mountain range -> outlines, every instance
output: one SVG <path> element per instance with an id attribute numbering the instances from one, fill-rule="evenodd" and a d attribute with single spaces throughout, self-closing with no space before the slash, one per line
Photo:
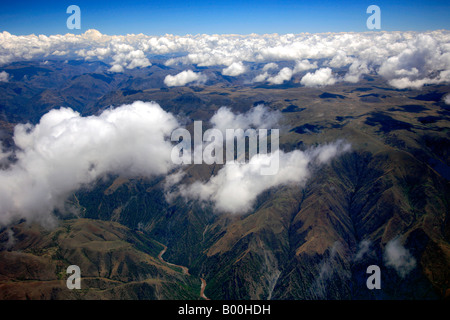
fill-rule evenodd
<path id="1" fill-rule="evenodd" d="M 208 121 L 222 105 L 242 114 L 261 104 L 282 115 L 280 122 L 280 149 L 286 152 L 297 150 L 307 152 L 312 147 L 342 139 L 351 144 L 351 151 L 338 156 L 325 165 L 311 167 L 311 177 L 303 184 L 290 184 L 273 187 L 260 194 L 249 212 L 238 214 L 218 212 L 212 204 L 178 196 L 168 203 L 164 176 L 148 177 L 128 177 L 112 174 L 82 187 L 68 197 L 66 203 L 76 210 L 68 213 L 55 212 L 59 222 L 51 227 L 21 220 L 0 229 L 0 299 L 7 299 L 250 299 L 442 299 L 450 296 L 450 143 L 449 136 L 450 106 L 443 102 L 443 96 L 450 91 L 450 85 L 428 85 L 420 89 L 394 89 L 376 74 L 367 75 L 358 83 L 338 83 L 322 88 L 303 87 L 298 76 L 280 85 L 258 84 L 223 75 L 215 68 L 193 67 L 208 75 L 207 83 L 178 87 L 167 87 L 163 81 L 166 73 L 180 71 L 179 67 L 154 63 L 149 67 L 111 73 L 103 62 L 72 61 L 16 62 L 2 67 L 11 77 L 12 81 L 0 83 L 0 137 L 6 151 L 14 151 L 16 147 L 13 138 L 15 125 L 27 122 L 35 124 L 50 110 L 63 106 L 72 108 L 83 116 L 97 115 L 109 107 L 141 101 L 155 101 L 166 111 L 178 115 L 190 129 L 194 120 Z M 181 183 L 187 185 L 197 181 L 206 181 L 219 172 L 223 164 L 185 166 Z M 66 286 L 66 267 L 77 264 L 81 269 L 82 290 L 68 290 Z M 369 265 L 378 265 L 381 270 L 381 290 L 369 290 L 366 285 Z M 202 281 L 206 283 L 203 296 L 201 291 Z"/>

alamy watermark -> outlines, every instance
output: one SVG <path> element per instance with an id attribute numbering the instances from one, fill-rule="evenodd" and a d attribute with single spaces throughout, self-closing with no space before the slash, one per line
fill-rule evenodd
<path id="1" fill-rule="evenodd" d="M 71 275 L 67 278 L 66 284 L 67 288 L 71 290 L 74 289 L 81 289 L 81 271 L 79 266 L 75 265 L 71 265 L 67 268 L 66 273 Z"/>
<path id="2" fill-rule="evenodd" d="M 367 28 L 371 30 L 376 29 L 381 29 L 381 10 L 379 6 L 375 5 L 371 5 L 367 8 L 366 13 L 372 15 L 367 19 L 366 24 Z"/>
<path id="3" fill-rule="evenodd" d="M 247 162 L 247 153 L 248 155 L 248 164 L 258 164 L 260 167 L 259 171 L 261 175 L 274 175 L 278 173 L 279 167 L 279 129 L 245 129 L 226 129 L 225 134 L 220 130 L 216 128 L 212 128 L 208 129 L 203 133 L 202 121 L 194 121 L 194 140 L 192 145 L 191 133 L 186 129 L 182 128 L 178 128 L 171 133 L 171 140 L 179 143 L 173 147 L 171 154 L 172 162 L 176 164 L 224 164 L 224 144 L 226 145 L 225 158 L 225 163 L 236 163 L 241 164 Z M 268 136 L 270 136 L 270 155 L 268 152 Z"/>
<path id="4" fill-rule="evenodd" d="M 381 274 L 380 267 L 376 265 L 369 265 L 367 269 L 366 273 L 371 275 L 367 278 L 366 285 L 369 290 L 377 289 L 381 289 Z"/>
<path id="5" fill-rule="evenodd" d="M 71 30 L 74 29 L 81 29 L 81 11 L 79 6 L 75 5 L 71 5 L 67 8 L 66 12 L 67 14 L 71 14 L 67 19 L 66 24 L 67 28 Z"/>

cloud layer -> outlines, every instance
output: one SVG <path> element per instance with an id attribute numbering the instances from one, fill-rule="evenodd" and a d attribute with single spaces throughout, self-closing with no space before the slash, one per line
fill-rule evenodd
<path id="1" fill-rule="evenodd" d="M 262 63 L 260 77 L 255 81 L 265 81 L 270 78 L 269 83 L 276 84 L 290 79 L 289 75 L 313 69 L 322 68 L 302 80 L 305 85 L 332 84 L 334 80 L 356 82 L 363 74 L 371 72 L 380 74 L 393 86 L 399 88 L 418 88 L 426 84 L 450 82 L 450 31 L 440 30 L 425 32 L 385 32 L 302 34 L 228 35 L 191 35 L 181 36 L 169 35 L 159 36 L 139 35 L 113 36 L 105 35 L 95 30 L 89 30 L 79 36 L 71 34 L 46 36 L 42 35 L 15 36 L 5 31 L 0 34 L 0 65 L 15 61 L 48 58 L 83 58 L 87 60 L 99 60 L 108 63 L 112 72 L 122 72 L 133 68 L 150 66 L 153 55 L 177 54 L 176 58 L 169 58 L 165 61 L 166 65 L 178 64 L 220 67 L 225 76 L 242 76 L 248 69 L 247 63 Z M 275 63 L 281 61 L 292 62 L 296 65 L 274 75 L 267 72 L 279 68 Z M 348 68 L 347 74 L 338 80 L 329 74 L 326 68 L 343 68 Z"/>

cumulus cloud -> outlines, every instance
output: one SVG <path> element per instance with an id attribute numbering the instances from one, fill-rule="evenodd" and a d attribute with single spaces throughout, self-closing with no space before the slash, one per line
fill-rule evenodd
<path id="1" fill-rule="evenodd" d="M 271 77 L 267 71 L 271 69 L 277 69 L 278 65 L 274 63 L 269 63 L 265 65 L 262 70 L 265 71 L 253 78 L 253 82 L 262 82 L 267 81 L 271 84 L 281 84 L 285 81 L 291 80 L 292 76 L 297 73 L 307 70 L 314 69 L 318 68 L 317 62 L 312 63 L 305 59 L 300 61 L 296 61 L 296 63 L 293 69 L 285 67 L 278 72 L 279 73 Z"/>
<path id="2" fill-rule="evenodd" d="M 339 50 L 337 50 L 337 51 L 333 56 L 331 60 L 327 63 L 327 65 L 333 68 L 340 68 L 348 65 L 352 63 L 354 59 L 354 58 L 347 55 L 345 51 Z"/>
<path id="3" fill-rule="evenodd" d="M 444 103 L 448 105 L 450 105 L 450 94 L 447 94 L 444 98 Z"/>
<path id="4" fill-rule="evenodd" d="M 268 72 L 267 71 L 265 72 L 260 74 L 254 77 L 253 82 L 262 82 L 266 81 L 266 80 L 269 76 Z"/>
<path id="5" fill-rule="evenodd" d="M 0 82 L 8 82 L 9 80 L 9 74 L 7 72 L 3 71 L 1 72 L 0 73 Z"/>
<path id="6" fill-rule="evenodd" d="M 289 81 L 291 78 L 293 74 L 293 72 L 290 68 L 286 67 L 282 69 L 281 68 L 280 72 L 276 75 L 272 77 L 268 77 L 267 80 L 269 83 L 274 84 L 281 84 L 285 81 Z"/>
<path id="7" fill-rule="evenodd" d="M 267 71 L 273 69 L 278 69 L 278 65 L 275 63 L 272 62 L 270 63 L 265 64 L 263 68 L 262 69 L 263 71 Z"/>
<path id="8" fill-rule="evenodd" d="M 118 64 L 114 64 L 109 70 L 109 71 L 117 73 L 121 73 L 124 72 L 124 68 L 123 66 Z"/>
<path id="9" fill-rule="evenodd" d="M 251 108 L 248 112 L 241 114 L 234 114 L 229 107 L 222 107 L 214 114 L 210 120 L 213 127 L 220 130 L 224 134 L 226 133 L 226 129 L 245 129 L 249 128 L 260 129 L 273 129 L 281 117 L 280 111 L 274 111 L 261 104 Z"/>
<path id="10" fill-rule="evenodd" d="M 232 76 L 237 76 L 243 74 L 246 70 L 246 68 L 240 60 L 239 62 L 235 62 L 233 63 L 229 66 L 223 69 L 222 72 L 223 75 Z"/>
<path id="11" fill-rule="evenodd" d="M 395 238 L 387 243 L 385 248 L 384 255 L 384 260 L 386 265 L 391 267 L 395 269 L 399 275 L 403 278 L 409 273 L 416 267 L 416 260 L 411 254 L 401 243 L 399 238 Z"/>
<path id="12" fill-rule="evenodd" d="M 174 116 L 164 111 L 158 104 L 151 102 L 147 103 L 138 101 L 132 104 L 108 109 L 97 116 L 83 117 L 78 113 L 68 108 L 55 109 L 45 114 L 35 126 L 29 124 L 16 126 L 14 133 L 14 141 L 18 149 L 15 153 L 17 161 L 0 171 L 0 224 L 7 224 L 20 218 L 48 223 L 52 222 L 52 213 L 54 209 L 64 210 L 66 198 L 77 189 L 109 174 L 119 174 L 125 176 L 151 176 L 167 173 L 173 166 L 170 156 L 172 145 L 168 140 L 169 134 L 179 125 Z"/>
<path id="13" fill-rule="evenodd" d="M 349 68 L 349 70 L 344 77 L 343 80 L 349 82 L 353 83 L 357 83 L 360 79 L 363 74 L 365 74 L 369 73 L 369 70 L 367 64 L 356 59 L 355 58 Z"/>
<path id="14" fill-rule="evenodd" d="M 112 66 L 109 70 L 112 72 L 123 72 L 124 67 L 128 69 L 133 69 L 137 67 L 147 67 L 151 65 L 150 61 L 146 57 L 142 50 L 133 50 L 133 48 L 127 45 L 124 50 L 120 50 L 114 54 L 113 53 L 112 60 L 113 58 Z"/>
<path id="15" fill-rule="evenodd" d="M 414 40 L 407 43 L 405 49 L 397 54 L 386 59 L 379 68 L 378 73 L 388 80 L 391 85 L 400 88 L 405 88 L 410 87 L 415 88 L 419 88 L 426 84 L 430 84 L 444 82 L 449 80 L 446 76 L 441 73 L 436 77 L 432 74 L 443 69 L 448 69 L 450 65 L 450 57 L 448 52 L 443 54 L 437 40 L 429 35 L 419 34 Z"/>
<path id="16" fill-rule="evenodd" d="M 296 61 L 296 64 L 293 70 L 293 73 L 298 73 L 307 70 L 314 69 L 318 68 L 317 62 L 312 63 L 306 59 L 300 61 Z"/>
<path id="17" fill-rule="evenodd" d="M 262 69 L 263 73 L 260 74 L 254 77 L 253 82 L 262 82 L 266 81 L 269 77 L 269 70 L 277 69 L 279 68 L 278 64 L 272 62 L 272 63 L 266 63 Z"/>
<path id="18" fill-rule="evenodd" d="M 164 80 L 164 84 L 170 87 L 175 86 L 184 86 L 189 83 L 194 82 L 198 83 L 202 83 L 206 82 L 207 78 L 204 74 L 200 73 L 196 73 L 191 70 L 185 70 L 173 76 L 171 75 L 167 75 Z"/>
<path id="19" fill-rule="evenodd" d="M 388 81 L 390 85 L 399 88 L 418 88 L 427 84 L 450 82 L 450 32 L 446 30 L 422 32 L 342 33 L 310 34 L 219 35 L 188 35 L 184 36 L 170 35 L 158 36 L 144 35 L 108 36 L 94 30 L 88 30 L 84 34 L 76 35 L 72 34 L 47 36 L 41 35 L 15 36 L 5 31 L 0 34 L 0 64 L 21 60 L 59 58 L 63 59 L 80 58 L 103 61 L 110 65 L 111 72 L 122 72 L 127 69 L 151 66 L 150 60 L 153 55 L 177 54 L 177 57 L 166 60 L 165 65 L 186 64 L 195 64 L 199 66 L 228 66 L 222 70 L 224 75 L 237 76 L 246 72 L 245 63 L 250 62 L 266 64 L 256 81 L 264 81 L 271 75 L 264 73 L 275 69 L 275 63 L 281 61 L 291 61 L 297 64 L 292 70 L 293 74 L 307 70 L 320 67 L 339 68 L 353 66 L 344 81 L 355 82 L 368 70 L 378 73 Z"/>
<path id="20" fill-rule="evenodd" d="M 337 80 L 336 79 L 333 75 L 331 69 L 327 67 L 328 68 L 323 68 L 319 69 L 313 73 L 308 73 L 302 78 L 300 83 L 305 86 L 308 87 L 318 87 L 335 84 Z"/>
<path id="21" fill-rule="evenodd" d="M 280 150 L 267 154 L 258 154 L 254 156 L 246 163 L 228 162 L 218 171 L 217 175 L 213 176 L 206 182 L 197 181 L 189 185 L 179 185 L 177 193 L 187 199 L 193 199 L 212 204 L 217 211 L 237 214 L 238 213 L 244 213 L 251 209 L 258 196 L 265 190 L 282 185 L 290 184 L 303 185 L 311 175 L 311 171 L 312 167 L 325 164 L 338 155 L 349 150 L 351 145 L 338 140 L 337 142 L 324 145 L 304 151 L 297 150 L 286 153 Z M 274 156 L 279 158 L 279 170 L 277 174 L 273 175 L 260 175 L 260 169 L 268 163 L 274 160 Z"/>

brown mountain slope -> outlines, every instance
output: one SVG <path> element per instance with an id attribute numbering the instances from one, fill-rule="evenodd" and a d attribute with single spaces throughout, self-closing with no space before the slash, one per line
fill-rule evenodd
<path id="1" fill-rule="evenodd" d="M 2 232 L 0 236 L 3 249 L 0 253 L 0 299 L 177 299 L 197 299 L 200 282 L 196 279 L 183 274 L 179 268 L 172 268 L 157 258 L 158 252 L 164 248 L 153 240 L 140 233 L 134 233 L 118 223 L 79 219 L 64 221 L 56 228 L 49 231 L 37 225 L 29 225 L 22 223 Z M 79 265 L 81 272 L 81 290 L 69 290 L 66 285 L 66 268 L 70 265 Z"/>
<path id="2" fill-rule="evenodd" d="M 208 266 L 208 286 L 205 294 L 212 298 L 265 299 L 269 298 L 282 299 L 348 299 L 352 297 L 370 298 L 373 293 L 365 287 L 365 268 L 373 263 L 382 267 L 384 288 L 379 297 L 391 298 L 399 294 L 406 298 L 427 298 L 446 295 L 449 285 L 450 258 L 448 254 L 450 247 L 446 239 L 448 230 L 447 203 L 448 186 L 442 178 L 408 154 L 397 149 L 374 154 L 366 153 L 354 153 L 346 155 L 316 173 L 316 178 L 308 184 L 304 190 L 294 187 L 281 188 L 272 194 L 253 214 L 237 219 L 227 225 L 225 233 L 218 234 L 216 240 L 206 252 L 206 256 L 202 263 Z M 417 260 L 416 268 L 404 277 L 396 273 L 384 260 L 385 244 L 399 236 L 403 244 Z M 359 244 L 364 240 L 369 242 L 371 247 L 361 259 L 356 259 Z"/>

